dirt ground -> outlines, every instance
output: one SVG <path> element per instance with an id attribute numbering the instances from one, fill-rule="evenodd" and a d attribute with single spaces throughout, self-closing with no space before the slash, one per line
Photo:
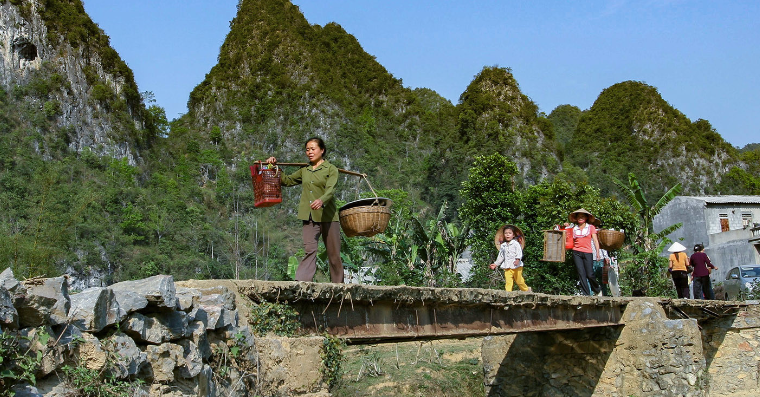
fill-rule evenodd
<path id="1" fill-rule="evenodd" d="M 448 340 L 418 341 L 351 346 L 344 349 L 344 364 L 342 382 L 339 388 L 332 391 L 335 397 L 350 396 L 460 396 L 484 395 L 480 337 L 460 340 L 452 339 Z"/>

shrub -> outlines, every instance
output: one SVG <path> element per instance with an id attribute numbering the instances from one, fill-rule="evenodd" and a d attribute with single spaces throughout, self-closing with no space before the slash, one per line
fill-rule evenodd
<path id="1" fill-rule="evenodd" d="M 293 336 L 300 326 L 299 317 L 299 313 L 286 303 L 284 304 L 263 301 L 252 307 L 249 319 L 254 334 L 259 335 L 266 335 L 271 333 L 278 336 Z"/>

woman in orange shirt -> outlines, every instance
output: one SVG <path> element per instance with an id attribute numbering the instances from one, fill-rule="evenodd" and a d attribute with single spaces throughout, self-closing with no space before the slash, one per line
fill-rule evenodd
<path id="1" fill-rule="evenodd" d="M 689 274 L 687 266 L 689 262 L 689 256 L 685 253 L 686 249 L 682 244 L 675 242 L 667 249 L 671 253 L 669 257 L 669 265 L 668 270 L 671 274 L 676 290 L 678 298 L 689 298 L 688 274 Z"/>

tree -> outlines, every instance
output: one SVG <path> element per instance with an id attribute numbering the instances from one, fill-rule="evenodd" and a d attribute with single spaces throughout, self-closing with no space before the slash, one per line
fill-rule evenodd
<path id="1" fill-rule="evenodd" d="M 647 202 L 643 189 L 633 173 L 628 174 L 628 185 L 614 178 L 614 183 L 622 190 L 627 200 L 637 217 L 637 223 L 630 238 L 632 243 L 630 254 L 623 257 L 621 264 L 621 288 L 627 292 L 639 292 L 653 296 L 669 296 L 673 294 L 673 290 L 666 276 L 667 259 L 659 255 L 670 241 L 665 237 L 681 227 L 682 223 L 671 225 L 658 233 L 654 233 L 652 227 L 653 218 L 681 191 L 681 183 L 677 184 L 671 188 L 651 206 Z"/>
<path id="2" fill-rule="evenodd" d="M 468 285 L 475 287 L 496 287 L 498 280 L 493 278 L 494 273 L 482 264 L 491 263 L 495 256 L 493 241 L 493 235 L 496 229 L 508 221 L 516 224 L 523 205 L 519 194 L 515 190 L 513 181 L 518 172 L 516 165 L 500 154 L 476 157 L 473 166 L 469 169 L 468 179 L 463 182 L 460 192 L 463 202 L 458 214 L 462 223 L 470 225 L 471 231 L 467 239 L 472 251 L 473 269 Z"/>
<path id="3" fill-rule="evenodd" d="M 676 197 L 680 192 L 682 188 L 680 182 L 668 190 L 663 196 L 658 199 L 656 203 L 650 206 L 645 197 L 644 192 L 636 177 L 633 173 L 628 173 L 628 185 L 614 178 L 615 184 L 622 190 L 627 201 L 638 216 L 638 224 L 635 230 L 633 244 L 632 248 L 634 253 L 638 253 L 642 251 L 651 251 L 663 237 L 668 235 L 682 226 L 681 222 L 671 226 L 658 233 L 653 233 L 652 227 L 654 218 L 662 209 L 666 205 Z"/>
<path id="4" fill-rule="evenodd" d="M 585 183 L 573 183 L 560 179 L 556 179 L 552 182 L 546 181 L 530 187 L 522 194 L 523 205 L 522 223 L 526 226 L 522 229 L 526 234 L 526 247 L 524 251 L 524 261 L 527 267 L 524 275 L 528 284 L 536 291 L 554 294 L 576 294 L 577 271 L 570 255 L 566 256 L 566 262 L 550 262 L 542 261 L 543 253 L 543 231 L 568 221 L 568 215 L 579 208 L 587 209 L 603 222 L 602 227 L 628 230 L 633 228 L 635 218 L 626 205 L 614 198 L 602 197 L 599 189 Z"/>

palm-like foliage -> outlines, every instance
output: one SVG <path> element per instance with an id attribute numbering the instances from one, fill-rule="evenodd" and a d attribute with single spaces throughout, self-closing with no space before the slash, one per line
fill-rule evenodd
<path id="1" fill-rule="evenodd" d="M 683 186 L 679 183 L 672 187 L 661 197 L 657 201 L 654 205 L 649 206 L 644 194 L 644 192 L 636 177 L 632 172 L 628 174 L 628 185 L 614 178 L 614 182 L 623 192 L 627 201 L 639 216 L 639 227 L 634 231 L 633 246 L 634 253 L 640 252 L 641 250 L 648 251 L 654 250 L 659 240 L 681 227 L 681 223 L 673 225 L 658 233 L 654 234 L 652 229 L 653 219 L 662 209 L 680 193 Z"/>
<path id="2" fill-rule="evenodd" d="M 613 181 L 623 191 L 626 198 L 633 210 L 638 216 L 638 224 L 631 237 L 632 245 L 632 254 L 622 256 L 621 265 L 621 285 L 627 294 L 636 289 L 651 295 L 665 296 L 672 295 L 672 289 L 666 275 L 667 259 L 660 256 L 669 242 L 666 236 L 681 227 L 682 223 L 671 225 L 658 233 L 654 233 L 652 227 L 653 218 L 671 201 L 680 193 L 682 187 L 680 183 L 669 189 L 655 204 L 650 206 L 645 197 L 643 189 L 633 173 L 629 173 L 628 183 L 627 185 L 616 179 Z"/>
<path id="3" fill-rule="evenodd" d="M 367 245 L 367 250 L 375 256 L 388 267 L 392 268 L 402 279 L 405 284 L 432 286 L 452 286 L 450 280 L 455 276 L 457 259 L 467 247 L 465 238 L 469 232 L 469 227 L 460 228 L 445 220 L 446 202 L 441 207 L 436 217 L 425 222 L 414 216 L 405 221 L 400 219 L 392 223 L 391 228 L 383 234 L 374 237 Z"/>
<path id="4" fill-rule="evenodd" d="M 416 218 L 411 219 L 412 232 L 411 237 L 417 250 L 418 261 L 424 270 L 425 285 L 433 287 L 438 286 L 437 275 L 443 270 L 453 275 L 456 271 L 456 262 L 458 257 L 466 248 L 466 237 L 470 229 L 466 226 L 461 230 L 455 225 L 445 221 L 445 212 L 448 205 L 444 202 L 440 209 L 436 218 L 428 221 L 425 226 Z"/>

